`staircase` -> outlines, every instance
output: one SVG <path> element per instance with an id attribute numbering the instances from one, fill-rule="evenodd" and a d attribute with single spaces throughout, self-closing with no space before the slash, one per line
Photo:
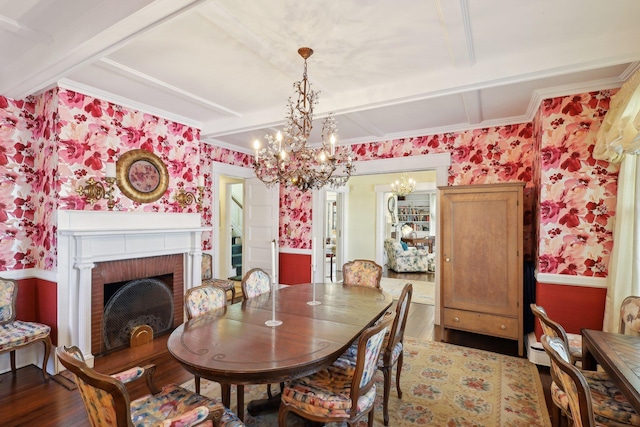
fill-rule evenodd
<path id="1" fill-rule="evenodd" d="M 237 274 L 228 278 L 230 280 L 234 280 L 238 281 L 242 280 L 242 245 L 240 236 L 232 236 L 231 257 L 231 263 Z"/>

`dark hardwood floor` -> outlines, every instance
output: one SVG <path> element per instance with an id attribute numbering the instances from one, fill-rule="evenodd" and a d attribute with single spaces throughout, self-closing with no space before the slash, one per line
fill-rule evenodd
<path id="1" fill-rule="evenodd" d="M 0 375 L 0 426 L 6 427 L 11 426 L 66 427 L 89 426 L 88 420 L 78 391 L 68 389 L 53 379 L 45 384 L 41 371 L 35 366 L 31 365 L 18 370 L 17 375 L 13 376 L 10 372 Z M 170 383 L 180 384 L 192 378 L 169 354 L 166 348 L 167 335 L 157 338 L 149 344 L 134 348 L 117 351 L 107 356 L 96 358 L 95 366 L 98 371 L 105 373 L 114 373 L 132 366 L 153 363 L 157 365 L 155 378 L 158 385 Z M 439 331 L 434 326 L 434 307 L 420 304 L 412 304 L 410 310 L 405 336 L 423 339 L 439 339 Z M 453 331 L 448 335 L 451 343 L 517 356 L 517 346 L 514 341 L 504 340 L 473 334 Z M 551 404 L 549 395 L 550 379 L 548 368 L 539 368 L 548 408 Z M 148 393 L 145 386 L 128 387 L 131 398 L 136 398 Z"/>

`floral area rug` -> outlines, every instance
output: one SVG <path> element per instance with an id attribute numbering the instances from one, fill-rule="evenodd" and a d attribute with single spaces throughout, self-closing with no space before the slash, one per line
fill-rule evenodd
<path id="1" fill-rule="evenodd" d="M 387 292 L 393 296 L 394 300 L 397 300 L 403 288 L 406 283 L 412 283 L 413 287 L 412 303 L 416 303 L 430 305 L 435 305 L 435 282 L 419 281 L 406 279 L 386 278 L 381 278 L 381 286 L 384 291 Z"/>
<path id="2" fill-rule="evenodd" d="M 395 369 L 390 398 L 390 427 L 412 426 L 483 427 L 510 426 L 551 426 L 540 379 L 536 366 L 526 359 L 513 357 L 439 342 L 425 341 L 405 338 L 404 363 L 401 378 L 403 398 L 399 399 L 395 390 Z M 245 425 L 250 426 L 278 427 L 277 412 L 271 412 L 254 417 L 245 412 Z M 375 405 L 375 426 L 383 426 L 382 409 L 383 377 L 378 371 L 377 382 L 377 397 Z M 245 386 L 245 402 L 266 397 L 266 385 Z M 220 389 L 217 383 L 202 380 L 201 394 L 219 398 Z M 304 426 L 303 421 L 289 414 L 288 425 L 294 427 Z M 232 390 L 232 408 L 235 412 L 235 386 Z M 193 380 L 183 385 L 193 391 Z M 366 426 L 366 417 L 356 425 L 362 427 Z M 327 424 L 333 427 L 343 426 L 340 424 Z M 275 392 L 279 385 L 272 385 Z"/>

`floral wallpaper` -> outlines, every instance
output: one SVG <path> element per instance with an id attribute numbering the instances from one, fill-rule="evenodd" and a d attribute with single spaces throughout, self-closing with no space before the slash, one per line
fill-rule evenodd
<path id="1" fill-rule="evenodd" d="M 196 212 L 196 204 L 191 204 L 183 209 L 174 199 L 175 192 L 179 189 L 197 193 L 197 178 L 199 174 L 199 129 L 194 128 L 68 90 L 60 89 L 59 94 L 57 135 L 59 139 L 58 147 L 60 186 L 59 193 L 59 210 L 106 210 L 106 200 L 101 200 L 92 205 L 86 202 L 75 190 L 89 178 L 101 179 L 105 177 L 106 162 L 115 162 L 121 154 L 133 149 L 144 149 L 157 155 L 167 167 L 169 178 L 169 186 L 164 196 L 154 202 L 142 204 L 130 200 L 116 188 L 114 193 L 117 211 Z"/>
<path id="2" fill-rule="evenodd" d="M 540 108 L 540 154 L 539 258 L 538 271 L 544 273 L 602 277 L 607 277 L 607 268 L 613 244 L 613 226 L 616 204 L 618 165 L 594 159 L 592 155 L 598 129 L 609 107 L 610 98 L 613 94 L 609 90 L 544 100 Z"/>
<path id="3" fill-rule="evenodd" d="M 55 211 L 55 198 L 51 196 L 56 188 L 54 179 L 56 159 L 52 152 L 55 130 L 54 125 L 55 91 L 49 91 L 39 96 L 17 101 L 0 96 L 0 271 L 34 268 L 51 269 L 55 262 L 55 227 L 45 225 L 51 223 L 51 217 Z"/>
<path id="4" fill-rule="evenodd" d="M 217 196 L 211 192 L 211 169 L 213 161 L 249 167 L 252 156 L 201 142 L 198 129 L 64 89 L 56 89 L 19 101 L 0 98 L 0 271 L 30 268 L 54 269 L 56 260 L 55 209 L 106 210 L 106 199 L 90 205 L 75 190 L 90 177 L 104 178 L 106 161 L 114 161 L 126 151 L 139 148 L 155 152 L 167 166 L 170 177 L 169 189 L 160 200 L 147 204 L 139 204 L 125 197 L 116 188 L 116 210 L 172 212 L 196 212 L 195 204 L 182 209 L 172 197 L 178 188 L 196 192 L 197 177 L 204 174 L 206 189 L 202 225 L 211 225 L 211 203 Z M 617 177 L 617 166 L 592 159 L 593 140 L 614 92 L 603 91 L 544 100 L 532 123 L 353 145 L 353 150 L 357 161 L 448 152 L 453 156 L 449 174 L 449 185 L 479 184 L 518 181 L 526 182 L 525 233 L 533 236 L 528 253 L 538 252 L 538 272 L 604 277 L 611 248 Z M 281 188 L 280 247 L 309 250 L 311 241 L 311 194 L 288 188 Z M 203 250 L 211 249 L 211 232 L 203 235 Z"/>

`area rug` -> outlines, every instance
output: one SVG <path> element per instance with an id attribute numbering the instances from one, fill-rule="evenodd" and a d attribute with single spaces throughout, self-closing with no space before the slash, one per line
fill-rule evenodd
<path id="1" fill-rule="evenodd" d="M 394 300 L 397 300 L 403 288 L 406 283 L 412 283 L 413 287 L 412 302 L 422 304 L 431 305 L 435 305 L 435 283 L 433 282 L 411 280 L 407 279 L 385 278 L 381 278 L 381 285 L 384 290 L 393 296 Z"/>
<path id="2" fill-rule="evenodd" d="M 551 426 L 540 379 L 536 366 L 525 359 L 438 342 L 409 339 L 405 339 L 404 363 L 401 378 L 403 398 L 399 400 L 393 384 L 389 404 L 390 426 L 396 427 L 411 426 L 492 427 L 501 426 Z M 245 412 L 245 424 L 249 426 L 274 427 L 278 425 L 276 411 L 254 417 Z M 375 406 L 375 426 L 383 426 L 382 409 L 383 378 L 379 371 L 377 377 L 377 396 Z M 266 397 L 266 385 L 245 386 L 245 402 Z M 219 384 L 203 380 L 201 393 L 211 397 L 220 398 Z M 299 427 L 304 425 L 303 421 L 290 415 L 288 419 L 288 426 Z M 232 390 L 232 408 L 235 412 L 235 386 Z M 189 381 L 184 386 L 193 390 L 193 381 Z M 356 425 L 365 427 L 366 417 Z M 327 424 L 333 427 L 342 427 L 342 424 Z"/>

